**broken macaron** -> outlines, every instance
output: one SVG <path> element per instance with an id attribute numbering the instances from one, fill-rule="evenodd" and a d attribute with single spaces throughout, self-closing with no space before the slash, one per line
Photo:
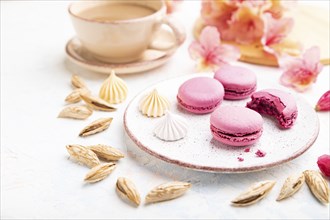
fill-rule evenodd
<path id="1" fill-rule="evenodd" d="M 261 90 L 252 94 L 251 101 L 247 103 L 246 107 L 247 107 L 261 114 L 265 114 L 273 117 L 277 119 L 279 125 L 283 128 L 291 128 L 296 120 L 298 113 L 296 102 L 293 96 L 286 92 L 280 90 L 274 89 L 264 89 L 266 90 Z"/>

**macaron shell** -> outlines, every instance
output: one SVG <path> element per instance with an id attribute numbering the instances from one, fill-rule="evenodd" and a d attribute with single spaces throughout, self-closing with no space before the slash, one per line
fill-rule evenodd
<path id="1" fill-rule="evenodd" d="M 196 107 L 207 107 L 215 105 L 222 101 L 224 94 L 224 89 L 221 83 L 214 79 L 207 77 L 196 77 L 186 81 L 180 87 L 178 93 L 178 98 L 181 99 L 184 104 Z"/>
<path id="2" fill-rule="evenodd" d="M 227 65 L 222 66 L 215 72 L 214 77 L 217 80 L 224 86 L 225 92 L 224 99 L 231 100 L 238 100 L 248 98 L 256 90 L 257 80 L 256 76 L 253 72 L 246 68 L 237 66 Z"/>
<path id="3" fill-rule="evenodd" d="M 237 106 L 221 106 L 216 109 L 211 115 L 210 119 L 210 123 L 217 128 L 222 131 L 233 134 L 243 134 L 255 132 L 261 130 L 263 126 L 263 120 L 260 114 L 248 108 Z"/>
<path id="4" fill-rule="evenodd" d="M 214 78 L 221 82 L 223 84 L 224 88 L 235 88 L 244 90 L 245 89 L 251 89 L 256 86 L 256 83 L 257 79 L 255 74 L 250 70 L 246 68 L 237 66 L 228 65 L 224 65 L 219 68 L 215 73 Z"/>

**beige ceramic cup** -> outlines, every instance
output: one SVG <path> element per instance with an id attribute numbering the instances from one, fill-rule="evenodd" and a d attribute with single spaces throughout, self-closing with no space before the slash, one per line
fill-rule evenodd
<path id="1" fill-rule="evenodd" d="M 105 62 L 116 63 L 125 63 L 137 60 L 151 44 L 153 34 L 158 31 L 161 24 L 167 24 L 173 31 L 177 41 L 177 45 L 180 45 L 184 40 L 185 36 L 177 25 L 166 16 L 166 7 L 163 1 L 159 0 L 136 0 L 132 1 L 128 0 L 123 1 L 117 0 L 113 0 L 111 1 L 85 1 L 75 2 L 70 5 L 68 10 L 78 38 L 81 42 L 84 48 L 94 56 L 95 58 Z M 142 17 L 120 20 L 102 20 L 84 17 L 83 15 L 84 10 L 88 10 L 97 7 L 101 8 L 114 7 L 114 4 L 128 4 L 128 6 L 135 4 L 140 7 L 147 7 L 152 9 L 152 13 Z M 119 13 L 133 13 L 125 10 Z M 103 11 L 99 13 L 107 13 Z"/>

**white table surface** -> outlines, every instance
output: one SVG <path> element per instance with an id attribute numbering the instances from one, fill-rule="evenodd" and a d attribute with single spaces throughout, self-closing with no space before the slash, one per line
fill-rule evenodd
<path id="1" fill-rule="evenodd" d="M 269 219 L 329 219 L 329 206 L 322 205 L 313 197 L 306 185 L 302 187 L 301 191 L 291 198 L 281 202 L 275 201 L 283 182 L 289 175 L 309 169 L 318 169 L 316 163 L 318 155 L 329 154 L 329 113 L 318 113 L 320 121 L 320 131 L 318 139 L 308 151 L 298 158 L 283 165 L 260 172 L 241 174 L 221 174 L 192 171 L 169 165 L 145 154 L 132 145 L 124 134 L 123 123 L 123 113 L 130 99 L 146 87 L 164 79 L 194 72 L 194 62 L 190 59 L 187 49 L 192 39 L 191 32 L 194 20 L 199 14 L 200 2 L 184 2 L 184 8 L 176 16 L 185 25 L 188 37 L 185 43 L 167 64 L 157 69 L 148 72 L 123 77 L 129 88 L 129 95 L 126 102 L 118 106 L 118 111 L 113 113 L 95 112 L 87 121 L 80 121 L 56 118 L 59 112 L 65 105 L 64 98 L 71 91 L 70 78 L 73 71 L 84 78 L 93 92 L 97 93 L 100 85 L 106 76 L 101 74 L 91 73 L 67 62 L 64 46 L 74 33 L 67 11 L 68 2 L 47 1 L 43 2 L 33 1 L 19 2 L 1 1 L 1 218 L 55 219 L 138 218 L 197 218 L 242 219 L 252 218 Z M 82 180 L 88 169 L 69 161 L 65 145 L 75 143 L 86 145 L 102 143 L 111 145 L 120 149 L 127 155 L 118 165 L 115 171 L 104 181 L 91 185 L 84 184 Z M 115 182 L 120 175 L 134 180 L 143 198 L 152 187 L 164 182 L 174 180 L 190 181 L 193 187 L 186 195 L 176 200 L 134 208 L 120 200 L 115 192 Z M 268 179 L 278 181 L 272 191 L 264 200 L 250 207 L 238 208 L 230 206 L 230 201 L 254 182 Z M 77 136 L 81 128 L 89 122 L 103 116 L 115 117 L 109 129 L 102 133 L 86 138 L 81 138 Z M 302 94 L 313 107 L 321 95 L 329 89 L 329 66 L 321 72 L 317 81 L 310 90 Z M 259 77 L 266 77 L 277 86 L 281 72 L 279 69 L 238 63 L 254 70 Z"/>

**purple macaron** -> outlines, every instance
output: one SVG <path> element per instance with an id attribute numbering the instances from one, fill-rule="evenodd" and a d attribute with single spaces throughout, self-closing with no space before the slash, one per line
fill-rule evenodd
<path id="1" fill-rule="evenodd" d="M 224 89 L 221 83 L 216 80 L 212 78 L 206 77 L 195 77 L 184 82 L 180 87 L 178 91 L 177 99 L 180 106 L 190 112 L 197 114 L 203 114 L 211 112 L 222 102 L 224 94 Z"/>
<path id="2" fill-rule="evenodd" d="M 253 72 L 246 68 L 237 66 L 225 65 L 220 67 L 215 73 L 214 78 L 220 82 L 221 82 L 224 87 L 225 93 L 224 99 L 235 100 L 244 99 L 248 97 L 256 90 L 257 84 L 257 80 L 256 76 Z"/>
<path id="3" fill-rule="evenodd" d="M 247 107 L 256 111 L 260 113 L 272 116 L 276 118 L 279 124 L 283 128 L 289 128 L 293 126 L 298 114 L 296 102 L 293 96 L 286 92 L 280 90 L 272 89 L 267 89 L 256 92 L 251 96 L 252 100 L 246 104 Z"/>
<path id="4" fill-rule="evenodd" d="M 263 120 L 260 114 L 254 111 L 244 107 L 234 106 L 220 106 L 211 114 L 210 121 L 210 127 L 212 134 L 214 138 L 222 143 L 232 146 L 244 146 L 251 145 L 258 141 L 263 131 Z"/>

